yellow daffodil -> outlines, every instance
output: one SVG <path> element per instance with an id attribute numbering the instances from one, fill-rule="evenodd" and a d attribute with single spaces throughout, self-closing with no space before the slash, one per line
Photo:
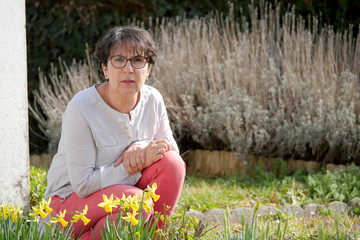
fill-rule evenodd
<path id="1" fill-rule="evenodd" d="M 11 213 L 12 221 L 15 222 L 17 221 L 18 213 L 20 216 L 23 212 L 20 208 L 20 204 L 16 210 L 13 205 L 10 205 L 11 211 Z"/>
<path id="2" fill-rule="evenodd" d="M 142 208 L 143 206 L 143 208 L 146 212 L 150 213 L 152 212 L 153 204 L 154 206 L 152 198 L 148 195 L 150 194 L 145 194 L 146 192 L 144 194 Z"/>
<path id="3" fill-rule="evenodd" d="M 130 196 L 129 201 L 129 207 L 134 211 L 138 211 L 139 209 L 139 202 L 141 202 L 141 201 L 136 193 L 132 198 Z"/>
<path id="4" fill-rule="evenodd" d="M 47 212 L 46 214 L 43 210 L 45 209 L 43 209 L 43 205 L 41 202 L 38 208 L 36 207 L 32 207 L 32 212 L 28 215 L 31 216 L 36 217 L 37 215 L 41 215 L 39 216 L 43 219 L 47 217 L 46 216 L 49 214 Z"/>
<path id="5" fill-rule="evenodd" d="M 122 217 L 125 221 L 131 222 L 133 226 L 136 226 L 137 225 L 139 221 L 136 218 L 137 212 L 135 211 L 131 212 L 133 213 L 128 212 L 127 215 L 128 216 Z"/>
<path id="6" fill-rule="evenodd" d="M 117 200 L 113 200 L 113 195 L 112 193 L 108 200 L 107 195 L 103 195 L 103 202 L 97 205 L 100 207 L 104 208 L 105 211 L 109 213 L 112 212 L 112 208 L 115 207 L 117 207 L 119 201 L 116 199 Z"/>
<path id="7" fill-rule="evenodd" d="M 129 208 L 129 201 L 128 203 L 127 198 L 123 192 L 122 198 L 120 200 L 120 206 L 122 210 L 128 210 Z"/>
<path id="8" fill-rule="evenodd" d="M 76 222 L 80 220 L 80 218 L 83 222 L 85 226 L 86 225 L 90 222 L 90 218 L 89 220 L 85 215 L 86 215 L 88 210 L 88 206 L 86 205 L 85 204 L 85 208 L 82 213 L 77 212 L 77 214 L 75 214 L 72 218 L 71 222 Z"/>
<path id="9" fill-rule="evenodd" d="M 9 208 L 9 204 L 6 204 L 3 208 L 0 204 L 0 217 L 2 217 L 6 219 L 7 219 L 7 217 L 11 215 L 11 209 Z"/>
<path id="10" fill-rule="evenodd" d="M 53 211 L 50 207 L 49 204 L 50 206 L 51 200 L 51 196 L 48 201 L 47 203 L 44 199 L 42 201 L 43 207 L 46 211 L 48 214 L 52 212 Z"/>
<path id="11" fill-rule="evenodd" d="M 153 206 L 152 202 L 150 203 L 146 203 L 144 202 L 142 206 L 143 208 L 147 213 L 151 213 L 152 212 L 152 208 Z"/>
<path id="12" fill-rule="evenodd" d="M 151 188 L 148 184 L 146 191 L 153 199 L 155 203 L 160 197 L 160 195 L 156 195 L 155 192 L 157 188 L 157 184 L 155 181 L 152 186 Z"/>
<path id="13" fill-rule="evenodd" d="M 66 214 L 66 208 L 63 213 L 60 210 L 60 214 L 58 214 L 53 218 L 49 221 L 55 223 L 60 222 L 62 226 L 62 227 L 66 227 L 68 224 L 68 223 L 64 218 Z"/>

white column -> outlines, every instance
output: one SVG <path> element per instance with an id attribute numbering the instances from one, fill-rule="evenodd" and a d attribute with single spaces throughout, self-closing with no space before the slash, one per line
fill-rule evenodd
<path id="1" fill-rule="evenodd" d="M 16 208 L 19 204 L 23 210 L 29 210 L 29 154 L 28 131 L 28 110 L 27 87 L 27 71 L 26 48 L 26 29 L 25 0 L 0 0 L 0 14 L 1 18 L 0 23 L 0 204 L 12 203 Z"/>

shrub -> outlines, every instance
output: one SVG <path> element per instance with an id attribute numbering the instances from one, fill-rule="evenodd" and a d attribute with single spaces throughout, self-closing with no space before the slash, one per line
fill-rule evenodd
<path id="1" fill-rule="evenodd" d="M 238 152 L 243 152 L 272 157 L 297 158 L 336 163 L 360 162 L 360 147 L 358 140 L 360 135 L 359 116 L 360 90 L 359 86 L 360 66 L 360 35 L 354 40 L 351 32 L 337 33 L 330 27 L 319 28 L 316 18 L 312 19 L 312 25 L 306 29 L 304 20 L 296 16 L 293 10 L 280 17 L 280 6 L 265 5 L 259 10 L 250 5 L 251 20 L 236 19 L 232 8 L 228 17 L 222 18 L 220 14 L 211 14 L 204 18 L 168 20 L 162 18 L 154 28 L 154 35 L 160 49 L 157 63 L 154 67 L 151 84 L 158 88 L 164 96 L 173 130 L 182 150 L 194 147 L 209 149 L 228 149 Z M 54 91 L 47 87 L 46 78 L 41 75 L 41 89 L 36 100 L 42 107 L 48 119 L 39 122 L 45 132 L 51 139 L 50 152 L 58 139 L 61 115 L 68 99 L 80 89 L 66 84 L 66 97 L 57 94 L 63 87 L 56 79 L 62 76 L 70 79 L 71 71 L 88 73 L 80 68 L 93 69 L 85 64 L 78 68 L 74 67 L 78 63 L 73 63 L 70 71 L 62 71 L 59 77 L 55 70 L 49 75 L 54 86 L 58 84 L 58 90 Z M 83 87 L 91 85 L 87 81 L 95 78 L 85 77 Z M 55 134 L 49 132 L 54 129 L 58 130 Z"/>
<path id="2" fill-rule="evenodd" d="M 359 149 L 358 138 L 360 131 L 358 119 L 359 113 L 360 37 L 355 41 L 349 32 L 342 34 L 334 32 L 331 27 L 318 28 L 317 19 L 313 19 L 311 28 L 306 28 L 304 19 L 295 17 L 294 12 L 289 12 L 281 19 L 278 6 L 274 9 L 268 5 L 259 11 L 250 7 L 251 21 L 238 21 L 231 14 L 225 19 L 212 15 L 199 19 L 163 22 L 160 26 L 158 37 L 161 53 L 153 75 L 154 84 L 164 95 L 174 131 L 186 149 L 193 141 L 205 149 L 226 146 L 238 152 L 247 152 L 258 155 L 286 158 L 290 157 L 337 163 L 342 162 L 359 161 Z"/>

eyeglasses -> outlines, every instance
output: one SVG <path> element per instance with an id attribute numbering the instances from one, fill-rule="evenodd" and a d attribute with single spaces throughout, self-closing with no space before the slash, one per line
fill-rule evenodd
<path id="1" fill-rule="evenodd" d="M 128 61 L 130 61 L 132 67 L 136 69 L 142 69 L 146 64 L 148 60 L 146 57 L 140 56 L 136 56 L 129 59 L 123 56 L 119 55 L 113 55 L 115 56 L 110 56 L 108 59 L 111 63 L 113 67 L 117 68 L 121 68 L 125 67 Z"/>

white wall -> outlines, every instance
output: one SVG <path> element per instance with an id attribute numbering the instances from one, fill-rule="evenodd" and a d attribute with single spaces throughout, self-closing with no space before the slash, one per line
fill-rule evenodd
<path id="1" fill-rule="evenodd" d="M 0 14 L 1 18 L 0 23 L 0 203 L 12 203 L 16 207 L 20 204 L 22 209 L 27 210 L 29 207 L 29 155 L 28 132 L 28 112 L 27 89 L 26 33 L 25 0 L 0 0 Z"/>

